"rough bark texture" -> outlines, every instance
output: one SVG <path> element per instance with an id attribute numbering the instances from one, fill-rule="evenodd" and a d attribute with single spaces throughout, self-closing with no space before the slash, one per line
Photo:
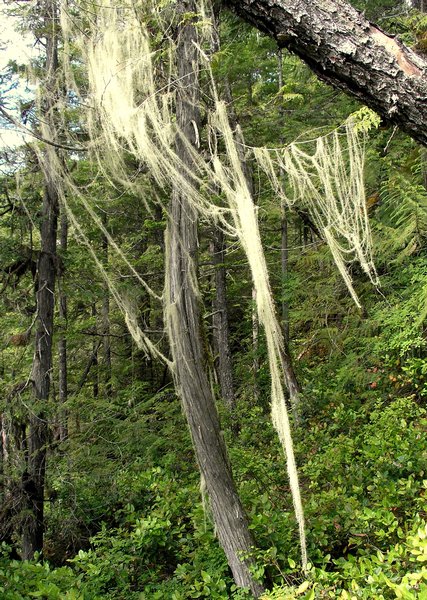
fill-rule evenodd
<path id="1" fill-rule="evenodd" d="M 196 278 L 197 232 L 197 220 L 195 212 L 179 189 L 173 189 L 168 227 L 167 266 L 167 302 L 166 317 L 173 361 L 176 386 L 179 392 L 192 437 L 200 470 L 207 489 L 214 522 L 219 541 L 226 554 L 235 581 L 238 586 L 249 588 L 256 598 L 263 592 L 262 586 L 253 579 L 249 569 L 250 561 L 241 557 L 249 554 L 254 543 L 235 485 L 220 427 L 219 419 L 209 382 L 204 366 L 205 362 Z M 177 55 L 178 67 L 177 92 L 177 122 L 190 142 L 197 145 L 196 129 L 200 124 L 197 70 L 196 30 L 186 15 L 196 12 L 194 0 L 178 1 L 178 10 L 181 15 L 178 31 Z M 191 169 L 192 159 L 184 144 L 178 139 L 175 148 L 180 157 Z"/>
<path id="2" fill-rule="evenodd" d="M 416 140 L 427 146 L 427 63 L 395 38 L 386 34 L 382 30 L 365 19 L 363 15 L 344 0 L 225 0 L 225 4 L 247 21 L 277 40 L 279 47 L 284 47 L 296 54 L 323 80 L 354 96 L 377 112 L 385 119 L 398 125 Z"/>
<path id="3" fill-rule="evenodd" d="M 31 559 L 36 551 L 41 551 L 43 547 L 44 519 L 44 496 L 46 457 L 49 434 L 46 409 L 49 398 L 52 366 L 52 349 L 54 306 L 54 295 L 57 263 L 56 242 L 57 238 L 58 196 L 54 175 L 50 167 L 49 150 L 47 150 L 41 166 L 45 180 L 40 232 L 41 244 L 38 267 L 37 313 L 38 317 L 35 338 L 35 347 L 32 372 L 32 381 L 35 404 L 29 420 L 27 468 L 22 477 L 22 487 L 25 497 L 26 510 L 22 530 L 22 555 L 24 559 Z M 43 5 L 46 48 L 46 69 L 45 92 L 41 118 L 50 130 L 50 136 L 54 140 L 55 122 L 54 115 L 56 103 L 56 81 L 58 65 L 56 27 L 56 8 L 54 0 L 46 0 Z"/>

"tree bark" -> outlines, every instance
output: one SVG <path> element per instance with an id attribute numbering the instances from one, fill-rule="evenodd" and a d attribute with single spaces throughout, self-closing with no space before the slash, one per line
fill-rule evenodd
<path id="1" fill-rule="evenodd" d="M 427 62 L 393 37 L 386 34 L 377 26 L 366 20 L 364 16 L 344 0 L 225 0 L 225 4 L 231 8 L 244 19 L 277 40 L 279 47 L 286 48 L 300 57 L 324 81 L 354 96 L 380 114 L 385 120 L 396 124 L 416 140 L 427 146 Z"/>
<path id="2" fill-rule="evenodd" d="M 97 304 L 93 303 L 91 309 L 92 316 L 94 319 L 93 332 L 94 336 L 92 346 L 92 361 L 91 363 L 93 375 L 93 384 L 92 382 L 93 398 L 96 399 L 99 395 L 99 367 L 98 350 L 101 344 L 96 340 L 96 336 L 98 331 L 97 322 L 97 312 L 96 305 Z"/>
<path id="3" fill-rule="evenodd" d="M 235 397 L 231 353 L 229 337 L 229 325 L 227 301 L 227 294 L 226 271 L 224 264 L 225 254 L 225 247 L 224 234 L 220 229 L 216 229 L 213 233 L 212 252 L 212 258 L 214 267 L 215 287 L 215 294 L 213 304 L 213 331 L 215 358 L 215 363 L 217 367 L 218 377 L 221 390 L 221 396 L 230 412 L 233 412 L 235 408 Z"/>
<path id="4" fill-rule="evenodd" d="M 281 292 L 282 296 L 281 314 L 283 334 L 285 343 L 289 346 L 289 306 L 285 296 L 286 292 L 286 283 L 288 278 L 289 262 L 288 245 L 289 245 L 287 209 L 285 201 L 282 198 L 281 205 L 281 264 L 282 286 Z M 283 54 L 280 49 L 278 52 L 278 75 L 279 93 L 284 86 L 283 75 Z M 285 119 L 283 106 L 278 110 L 281 118 L 281 124 L 283 127 Z M 285 173 L 282 168 L 280 175 L 281 179 L 285 179 Z M 281 139 L 281 143 L 284 143 L 285 139 Z"/>
<path id="5" fill-rule="evenodd" d="M 98 361 L 97 363 L 98 351 L 102 344 L 102 339 L 92 345 L 92 352 L 90 355 L 89 359 L 77 385 L 74 395 L 78 395 L 82 389 L 86 382 L 92 367 L 97 367 Z M 96 376 L 97 379 L 97 373 Z"/>
<path id="6" fill-rule="evenodd" d="M 215 363 L 221 390 L 221 395 L 228 409 L 232 414 L 235 409 L 235 396 L 229 329 L 229 322 L 227 300 L 227 292 L 226 269 L 224 264 L 226 249 L 226 243 L 221 228 L 216 228 L 213 233 L 212 248 L 212 259 L 214 267 L 214 278 L 215 294 L 213 302 L 213 332 Z M 220 36 L 219 32 L 220 14 L 220 2 L 216 0 L 212 4 L 212 54 L 220 51 Z M 237 425 L 233 419 L 233 428 Z M 228 82 L 226 84 L 228 90 Z"/>
<path id="7" fill-rule="evenodd" d="M 104 387 L 106 396 L 109 397 L 112 395 L 112 380 L 111 344 L 110 327 L 110 293 L 107 285 L 105 285 L 101 311 L 101 315 L 103 342 L 104 379 Z M 104 235 L 102 237 L 102 247 L 103 259 L 105 268 L 108 268 L 109 254 L 108 238 Z M 108 224 L 108 217 L 105 211 L 102 216 L 102 221 L 105 228 Z"/>
<path id="8" fill-rule="evenodd" d="M 219 541 L 226 554 L 236 584 L 241 587 L 249 588 L 255 597 L 259 597 L 264 588 L 250 574 L 250 559 L 241 556 L 250 554 L 254 541 L 248 527 L 247 519 L 238 496 L 220 427 L 218 413 L 204 366 L 205 362 L 196 276 L 197 236 L 197 215 L 185 195 L 176 187 L 172 194 L 167 236 L 166 302 L 166 319 L 174 367 L 175 384 L 180 396 L 191 434 L 200 470 L 208 492 L 212 514 Z M 197 145 L 196 129 L 200 126 L 198 77 L 197 69 L 198 57 L 195 45 L 197 38 L 196 29 L 188 16 L 196 12 L 195 0 L 180 0 L 178 4 L 179 19 L 177 49 L 178 76 L 177 81 L 177 123 L 186 137 L 193 145 Z M 179 156 L 191 170 L 193 163 L 190 153 L 181 139 L 177 137 L 176 150 Z"/>
<path id="9" fill-rule="evenodd" d="M 10 441 L 9 428 L 10 430 L 9 421 L 10 419 L 7 413 L 2 413 L 0 416 L 0 499 L 4 500 L 10 487 L 10 475 L 11 471 L 10 466 Z"/>
<path id="10" fill-rule="evenodd" d="M 52 149 L 46 148 L 40 166 L 44 176 L 44 193 L 40 228 L 41 247 L 38 261 L 37 322 L 35 337 L 35 348 L 31 378 L 35 403 L 29 422 L 27 467 L 22 476 L 22 488 L 24 493 L 26 507 L 25 516 L 22 526 L 22 559 L 31 559 L 36 551 L 41 551 L 43 547 L 44 519 L 44 497 L 46 458 L 49 435 L 49 429 L 47 419 L 47 406 L 49 399 L 51 383 L 53 323 L 54 317 L 54 297 L 57 261 L 56 243 L 57 239 L 58 195 L 52 163 Z M 55 139 L 56 88 L 58 64 L 57 42 L 56 7 L 54 0 L 45 0 L 43 5 L 44 31 L 46 54 L 46 77 L 44 85 L 44 96 L 41 109 L 41 121 L 49 139 Z"/>
<path id="11" fill-rule="evenodd" d="M 68 438 L 67 413 L 65 406 L 68 398 L 68 377 L 67 354 L 67 340 L 66 336 L 68 312 L 67 307 L 67 297 L 64 288 L 64 269 L 63 262 L 66 256 L 68 245 L 68 220 L 66 214 L 61 214 L 60 229 L 60 238 L 61 258 L 58 271 L 59 287 L 58 293 L 59 299 L 58 306 L 61 329 L 58 345 L 59 392 L 59 438 L 61 442 Z"/>

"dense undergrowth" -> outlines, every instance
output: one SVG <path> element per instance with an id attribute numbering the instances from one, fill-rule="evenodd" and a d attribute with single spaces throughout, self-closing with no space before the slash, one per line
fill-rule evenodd
<path id="1" fill-rule="evenodd" d="M 233 445 L 232 456 L 243 499 L 248 507 L 252 526 L 260 548 L 256 553 L 257 572 L 260 577 L 267 575 L 271 583 L 288 583 L 266 596 L 273 598 L 316 597 L 369 598 L 424 598 L 427 590 L 425 562 L 427 558 L 427 489 L 425 436 L 427 427 L 426 411 L 411 397 L 384 400 L 375 392 L 358 407 L 348 399 L 339 402 L 336 392 L 316 418 L 307 419 L 297 445 L 306 516 L 311 566 L 308 574 L 303 575 L 298 568 L 298 549 L 295 545 L 296 533 L 283 461 L 266 416 L 255 406 L 245 418 L 238 443 Z M 130 465 L 112 482 L 116 488 L 110 499 L 109 514 L 87 548 L 68 560 L 66 566 L 55 568 L 47 562 L 23 562 L 8 559 L 7 547 L 3 548 L 0 572 L 0 590 L 5 600 L 35 597 L 52 599 L 205 598 L 245 598 L 245 593 L 235 590 L 223 555 L 214 538 L 208 516 L 204 513 L 194 473 L 173 471 L 166 466 L 146 469 L 140 460 Z M 58 511 L 63 499 L 59 496 L 52 504 L 51 517 L 53 522 Z"/>
<path id="2" fill-rule="evenodd" d="M 239 434 L 232 433 L 230 420 L 224 410 L 223 421 L 237 482 L 259 547 L 255 554 L 257 575 L 267 580 L 272 590 L 265 598 L 427 598 L 427 465 L 425 392 L 427 364 L 424 355 L 424 336 L 419 327 L 409 333 L 406 324 L 419 308 L 414 305 L 419 276 L 425 270 L 425 259 L 421 253 L 409 263 L 392 266 L 384 278 L 387 300 L 373 291 L 367 292 L 366 315 L 361 317 L 352 306 L 339 298 L 333 324 L 326 333 L 324 325 L 297 321 L 297 315 L 310 316 L 307 307 L 295 311 L 295 328 L 305 333 L 299 344 L 307 350 L 299 362 L 300 376 L 306 380 L 302 423 L 297 427 L 295 443 L 306 516 L 310 570 L 304 575 L 298 566 L 299 550 L 284 461 L 268 415 L 267 380 L 261 400 L 256 403 L 248 392 L 242 392 L 234 419 L 239 422 Z M 78 438 L 65 449 L 51 470 L 46 561 L 22 562 L 8 558 L 8 548 L 3 546 L 0 573 L 1 597 L 10 600 L 25 598 L 124 599 L 246 598 L 245 593 L 235 588 L 223 554 L 217 544 L 207 510 L 203 508 L 192 450 L 175 395 L 166 391 L 151 399 L 139 388 L 140 401 L 125 415 L 111 416 L 99 426 L 90 456 Z M 320 277 L 316 261 L 323 260 L 328 276 L 322 288 L 322 298 L 346 292 L 321 249 L 315 249 L 312 256 L 299 258 L 305 266 L 311 261 L 313 283 Z M 102 428 L 114 431 L 115 446 L 102 443 Z M 399 286 L 393 286 L 398 271 Z"/>

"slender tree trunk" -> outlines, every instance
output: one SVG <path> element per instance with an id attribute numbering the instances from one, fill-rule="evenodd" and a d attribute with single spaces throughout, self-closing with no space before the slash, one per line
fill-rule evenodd
<path id="1" fill-rule="evenodd" d="M 59 299 L 59 316 L 61 324 L 61 330 L 58 345 L 59 395 L 59 437 L 60 441 L 64 441 L 68 436 L 67 414 L 66 405 L 68 397 L 68 376 L 67 353 L 67 337 L 66 337 L 68 313 L 67 306 L 67 297 L 64 288 L 64 278 L 65 274 L 63 265 L 63 261 L 66 257 L 68 245 L 68 220 L 66 214 L 62 212 L 60 222 L 60 238 L 61 260 L 58 273 L 59 281 Z"/>
<path id="2" fill-rule="evenodd" d="M 110 299 L 108 286 L 104 285 L 104 294 L 101 311 L 102 330 L 103 340 L 104 376 L 105 393 L 108 398 L 112 393 L 112 387 L 111 378 L 112 374 L 111 351 L 110 322 Z M 108 240 L 106 236 L 102 236 L 102 248 L 104 265 L 107 269 L 109 259 Z M 108 224 L 108 218 L 106 213 L 103 213 L 103 224 L 105 228 Z"/>
<path id="3" fill-rule="evenodd" d="M 281 310 L 283 334 L 286 344 L 289 344 L 289 306 L 286 297 L 286 285 L 288 278 L 289 266 L 288 244 L 289 246 L 288 231 L 287 207 L 282 199 L 281 206 L 281 264 L 282 286 L 282 303 Z"/>
<path id="4" fill-rule="evenodd" d="M 289 243 L 288 236 L 288 227 L 287 208 L 283 198 L 281 204 L 281 264 L 282 286 L 282 303 L 281 310 L 283 335 L 286 344 L 289 345 L 289 306 L 286 300 L 285 294 L 286 292 L 286 285 L 288 277 L 289 262 L 288 257 L 288 247 Z M 283 59 L 282 52 L 279 48 L 278 58 L 279 91 L 283 89 L 284 84 L 283 77 Z M 281 119 L 281 126 L 284 127 L 284 111 L 282 107 L 279 108 Z M 280 171 L 281 178 L 284 179 L 285 175 L 284 169 Z M 285 139 L 281 139 L 281 143 L 284 143 Z"/>
<path id="5" fill-rule="evenodd" d="M 426 149 L 422 149 L 421 156 L 421 163 L 423 182 L 424 186 L 427 191 L 427 151 Z"/>
<path id="6" fill-rule="evenodd" d="M 98 351 L 100 347 L 102 342 L 97 341 L 96 337 L 97 331 L 97 315 L 96 304 L 92 304 L 92 315 L 94 319 L 93 333 L 95 334 L 93 339 L 92 348 L 92 363 L 91 363 L 93 374 L 93 382 L 92 386 L 93 392 L 93 398 L 97 398 L 99 395 L 99 367 Z"/>
<path id="7" fill-rule="evenodd" d="M 57 239 L 58 195 L 52 161 L 51 149 L 46 149 L 41 165 L 45 181 L 40 230 L 41 248 L 38 261 L 37 322 L 35 337 L 35 347 L 32 372 L 31 376 L 35 403 L 29 420 L 27 468 L 22 477 L 22 484 L 26 506 L 25 517 L 22 527 L 22 558 L 31 559 L 36 551 L 41 551 L 43 547 L 44 521 L 44 498 L 46 457 L 49 440 L 49 430 L 47 418 L 47 407 L 50 393 L 52 364 L 52 348 L 54 309 L 54 297 L 57 262 L 56 243 Z M 56 86 L 58 65 L 57 42 L 56 6 L 54 0 L 45 0 L 42 6 L 44 21 L 44 33 L 46 44 L 46 76 L 41 118 L 47 135 L 53 140 L 55 136 Z"/>
<path id="8" fill-rule="evenodd" d="M 93 344 L 92 348 L 92 352 L 87 363 L 76 388 L 75 395 L 79 394 L 86 382 L 92 368 L 97 366 L 97 362 L 98 352 L 102 343 L 102 339 Z M 80 430 L 79 419 L 78 413 L 76 413 L 76 427 L 78 432 Z"/>
<path id="9" fill-rule="evenodd" d="M 378 27 L 366 20 L 364 16 L 344 0 L 225 0 L 225 5 L 230 7 L 244 19 L 277 40 L 279 47 L 286 48 L 297 55 L 323 80 L 354 96 L 380 114 L 386 121 L 395 123 L 415 139 L 427 146 L 427 62 L 402 44 L 394 36 L 388 36 Z"/>
<path id="10" fill-rule="evenodd" d="M 11 472 L 10 465 L 10 452 L 9 417 L 6 412 L 5 413 L 0 414 L 0 498 L 4 499 L 7 494 L 10 487 L 10 476 Z"/>
<path id="11" fill-rule="evenodd" d="M 255 597 L 259 597 L 264 589 L 253 577 L 249 570 L 250 560 L 241 556 L 250 554 L 254 541 L 248 527 L 247 519 L 238 496 L 220 427 L 219 418 L 205 368 L 205 363 L 196 277 L 197 237 L 197 215 L 182 192 L 175 187 L 172 195 L 167 237 L 166 318 L 173 361 L 175 382 L 181 399 L 192 437 L 199 466 L 208 492 L 213 519 L 220 544 L 224 550 L 237 585 L 251 590 Z M 187 15 L 197 12 L 194 0 L 180 0 L 178 4 L 179 17 L 177 51 L 178 74 L 177 87 L 177 123 L 193 146 L 197 144 L 195 129 L 200 126 L 198 77 L 197 68 L 196 30 Z M 191 156 L 182 140 L 176 140 L 176 151 L 191 171 L 192 163 Z"/>
<path id="12" fill-rule="evenodd" d="M 217 229 L 213 232 L 212 256 L 215 273 L 215 294 L 213 304 L 213 332 L 217 371 L 221 390 L 221 395 L 229 411 L 233 412 L 235 408 L 235 396 L 233 380 L 232 362 L 229 335 L 229 326 L 227 298 L 226 270 L 224 265 L 225 255 L 225 244 L 224 235 L 221 230 Z"/>
<path id="13" fill-rule="evenodd" d="M 308 246 L 309 242 L 309 227 L 305 224 L 307 223 L 303 223 L 303 244 L 305 249 Z"/>
<path id="14" fill-rule="evenodd" d="M 110 323 L 109 312 L 110 314 L 110 300 L 108 290 L 105 290 L 102 306 L 102 314 L 101 312 L 102 320 L 103 342 L 104 379 L 105 393 L 107 397 L 111 396 L 112 392 L 111 373 L 112 375 L 111 350 Z"/>
<path id="15" fill-rule="evenodd" d="M 229 322 L 227 300 L 227 290 L 225 261 L 226 245 L 223 232 L 219 229 L 213 231 L 212 252 L 212 257 L 214 268 L 214 276 L 215 294 L 213 304 L 213 332 L 215 360 L 221 391 L 221 395 L 230 412 L 235 410 L 235 396 L 229 330 Z M 212 34 L 212 54 L 217 53 L 220 49 L 219 21 L 220 15 L 220 0 L 213 0 L 212 5 L 212 19 L 213 23 Z"/>
<path id="16" fill-rule="evenodd" d="M 9 434 L 7 424 L 7 416 L 5 412 L 0 415 L 0 506 L 2 507 L 0 510 L 0 540 L 6 539 L 8 530 L 7 523 L 4 522 L 3 516 L 4 508 L 6 504 L 6 500 L 9 494 L 9 475 L 10 471 L 9 460 Z"/>
<path id="17" fill-rule="evenodd" d="M 7 413 L 3 413 L 0 418 L 0 449 L 1 447 L 0 459 L 0 541 L 11 545 L 13 553 L 15 554 L 14 525 L 17 514 L 22 508 L 22 491 L 13 479 L 13 475 L 20 466 L 20 463 L 23 457 L 22 446 L 25 446 L 25 428 L 21 429 L 16 421 L 14 426 L 12 418 Z M 18 554 L 13 558 L 19 558 Z"/>

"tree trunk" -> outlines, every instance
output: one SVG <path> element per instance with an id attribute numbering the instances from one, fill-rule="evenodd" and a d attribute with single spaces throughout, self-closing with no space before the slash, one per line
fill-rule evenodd
<path id="1" fill-rule="evenodd" d="M 97 314 L 96 305 L 94 302 L 91 309 L 94 320 L 93 331 L 94 336 L 92 346 L 92 364 L 91 362 L 93 377 L 92 389 L 93 391 L 93 398 L 96 399 L 99 395 L 99 369 L 98 350 L 101 344 L 96 338 L 98 330 L 97 325 Z"/>
<path id="2" fill-rule="evenodd" d="M 213 231 L 212 252 L 212 257 L 214 268 L 214 276 L 215 294 L 213 304 L 213 333 L 215 360 L 221 391 L 221 396 L 230 412 L 235 410 L 235 395 L 229 334 L 229 324 L 227 300 L 227 293 L 226 270 L 224 265 L 226 246 L 223 232 L 218 228 Z M 220 15 L 220 2 L 216 0 L 212 3 L 212 54 L 220 51 L 219 19 Z"/>
<path id="3" fill-rule="evenodd" d="M 64 441 L 68 437 L 67 412 L 65 407 L 68 397 L 67 342 L 66 336 L 68 312 L 67 309 L 67 297 L 64 288 L 64 271 L 63 262 L 66 256 L 68 245 L 68 220 L 66 214 L 61 214 L 60 229 L 60 238 L 61 258 L 58 271 L 59 285 L 59 290 L 58 294 L 59 298 L 59 316 L 61 324 L 61 330 L 58 345 L 59 392 L 59 437 L 60 441 Z"/>
<path id="4" fill-rule="evenodd" d="M 9 431 L 10 427 L 9 424 L 10 418 L 7 413 L 2 413 L 0 416 L 0 497 L 3 501 L 6 496 L 10 487 L 10 476 L 11 472 L 10 461 L 10 436 Z"/>
<path id="5" fill-rule="evenodd" d="M 104 384 L 105 394 L 108 398 L 112 395 L 112 389 L 111 376 L 112 372 L 111 353 L 110 321 L 109 315 L 110 311 L 110 304 L 109 291 L 105 289 L 101 312 L 102 322 L 103 346 L 104 377 Z"/>
<path id="6" fill-rule="evenodd" d="M 52 148 L 46 148 L 40 164 L 44 177 L 44 192 L 40 230 L 41 246 L 38 262 L 37 321 L 34 357 L 31 377 L 35 402 L 29 421 L 27 468 L 22 477 L 22 488 L 24 493 L 26 506 L 25 517 L 22 527 L 22 559 L 31 559 L 36 551 L 41 551 L 43 547 L 44 519 L 44 496 L 46 457 L 49 434 L 47 418 L 47 407 L 50 391 L 52 364 L 52 349 L 54 306 L 54 295 L 57 263 L 56 242 L 57 238 L 58 196 L 52 162 Z M 55 139 L 56 84 L 58 64 L 56 20 L 57 20 L 55 0 L 45 0 L 43 7 L 45 45 L 46 49 L 46 75 L 41 113 L 41 121 L 49 139 Z"/>
<path id="7" fill-rule="evenodd" d="M 288 266 L 289 262 L 288 257 L 288 229 L 287 208 L 283 200 L 281 203 L 281 264 L 282 286 L 282 302 L 281 311 L 283 335 L 285 343 L 289 345 L 289 306 L 286 297 L 286 283 L 287 283 L 289 267 Z"/>
<path id="8" fill-rule="evenodd" d="M 93 343 L 92 348 L 92 353 L 91 353 L 88 361 L 84 370 L 76 387 L 75 395 L 79 394 L 86 382 L 92 368 L 93 367 L 97 368 L 97 363 L 98 351 L 102 344 L 102 340 L 100 340 L 95 343 Z M 79 416 L 77 412 L 76 417 L 78 423 Z M 79 426 L 77 426 L 77 430 L 79 430 Z"/>
<path id="9" fill-rule="evenodd" d="M 288 277 L 289 262 L 288 247 L 289 243 L 288 236 L 288 222 L 286 202 L 282 199 L 281 204 L 281 251 L 282 299 L 281 313 L 282 321 L 282 327 L 285 344 L 289 345 L 289 306 L 286 297 L 286 284 Z M 283 75 L 283 61 L 282 50 L 278 51 L 278 74 L 279 94 L 284 86 Z M 281 120 L 281 126 L 283 129 L 285 118 L 283 105 L 279 108 Z M 285 173 L 282 168 L 280 175 L 283 180 L 285 177 Z M 282 138 L 281 143 L 286 141 Z"/>
<path id="10" fill-rule="evenodd" d="M 104 379 L 105 393 L 107 397 L 110 397 L 112 393 L 112 387 L 111 378 L 112 374 L 111 351 L 110 320 L 110 299 L 108 287 L 106 284 L 104 287 L 104 294 L 101 311 L 102 332 L 103 338 Z M 108 239 L 104 234 L 102 237 L 102 245 L 103 259 L 105 268 L 108 268 L 109 253 L 108 246 Z M 108 217 L 106 212 L 104 212 L 102 218 L 103 225 L 107 228 L 108 222 Z"/>
<path id="11" fill-rule="evenodd" d="M 363 15 L 344 0 L 225 0 L 225 5 L 230 7 L 241 17 L 277 40 L 279 47 L 286 48 L 297 55 L 323 80 L 345 91 L 376 111 L 387 121 L 395 123 L 415 139 L 427 146 L 427 63 L 395 38 L 387 35 L 378 27 L 366 20 Z"/>
<path id="12" fill-rule="evenodd" d="M 243 508 L 237 493 L 220 427 L 219 419 L 207 374 L 204 368 L 205 360 L 201 327 L 201 316 L 199 308 L 196 272 L 197 238 L 197 217 L 185 194 L 175 187 L 172 194 L 167 236 L 166 275 L 166 318 L 173 362 L 176 387 L 179 392 L 193 441 L 199 467 L 208 492 L 214 522 L 219 541 L 226 555 L 237 586 L 249 588 L 255 597 L 259 597 L 264 588 L 252 577 L 249 569 L 250 559 L 241 557 L 250 553 L 254 543 Z M 198 76 L 197 69 L 198 55 L 194 43 L 197 39 L 196 30 L 188 15 L 196 12 L 195 0 L 183 0 L 178 3 L 179 18 L 177 50 L 178 76 L 177 83 L 177 123 L 193 146 L 197 144 L 195 130 L 200 126 Z M 191 170 L 193 163 L 190 153 L 179 137 L 176 142 L 176 150 L 179 156 Z"/>
<path id="13" fill-rule="evenodd" d="M 214 347 L 216 359 L 215 359 L 221 391 L 221 396 L 230 412 L 235 409 L 235 396 L 233 379 L 232 363 L 229 336 L 229 326 L 227 298 L 226 270 L 224 265 L 225 253 L 225 246 L 224 235 L 221 230 L 217 229 L 213 232 L 212 256 L 215 273 L 215 294 L 213 304 L 213 327 Z"/>
<path id="14" fill-rule="evenodd" d="M 424 186 L 427 191 L 427 150 L 423 148 L 421 155 L 421 165 L 423 181 Z"/>

